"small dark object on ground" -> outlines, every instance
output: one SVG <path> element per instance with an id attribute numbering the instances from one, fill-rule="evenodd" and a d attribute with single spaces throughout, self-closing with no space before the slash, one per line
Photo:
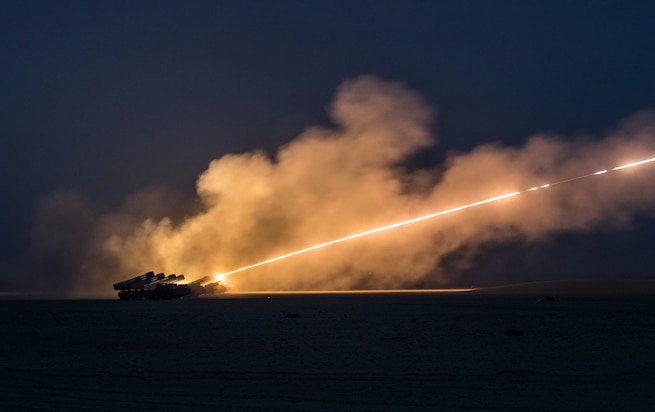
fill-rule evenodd
<path id="1" fill-rule="evenodd" d="M 390 341 L 397 340 L 403 340 L 412 339 L 413 337 L 413 335 L 405 335 L 401 336 L 395 336 L 384 339 Z"/>
<path id="2" fill-rule="evenodd" d="M 527 369 L 514 369 L 512 370 L 503 370 L 498 372 L 497 374 L 500 375 L 508 375 L 521 377 L 540 376 L 544 376 L 547 374 L 533 370 Z"/>
<path id="3" fill-rule="evenodd" d="M 285 318 L 300 318 L 300 315 L 296 313 L 289 313 L 283 312 Z"/>
<path id="4" fill-rule="evenodd" d="M 522 331 L 514 329 L 506 329 L 505 331 L 505 335 L 510 336 L 524 336 L 524 334 Z"/>
<path id="5" fill-rule="evenodd" d="M 547 298 L 546 296 L 546 301 L 549 302 L 554 302 L 556 300 L 554 296 L 548 296 Z"/>

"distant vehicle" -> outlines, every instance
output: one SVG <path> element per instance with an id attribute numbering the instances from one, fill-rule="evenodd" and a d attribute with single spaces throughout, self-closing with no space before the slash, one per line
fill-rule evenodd
<path id="1" fill-rule="evenodd" d="M 114 290 L 118 291 L 118 296 L 120 300 L 140 300 L 144 299 L 155 300 L 166 300 L 197 297 L 201 295 L 209 295 L 224 293 L 227 289 L 221 282 L 211 282 L 209 277 L 205 277 L 196 281 L 186 284 L 178 284 L 178 282 L 184 280 L 184 275 L 178 275 L 172 274 L 167 276 L 163 273 L 156 274 L 153 272 L 148 272 L 142 275 L 114 284 Z"/>

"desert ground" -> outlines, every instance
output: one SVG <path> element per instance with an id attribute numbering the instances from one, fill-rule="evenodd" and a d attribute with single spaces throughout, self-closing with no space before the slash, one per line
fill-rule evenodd
<path id="1" fill-rule="evenodd" d="M 169 301 L 69 300 L 0 300 L 0 409 L 9 411 L 140 410 L 317 411 L 655 411 L 655 294 L 557 294 L 554 301 L 533 290 L 529 293 L 426 293 L 225 295 L 221 298 Z"/>

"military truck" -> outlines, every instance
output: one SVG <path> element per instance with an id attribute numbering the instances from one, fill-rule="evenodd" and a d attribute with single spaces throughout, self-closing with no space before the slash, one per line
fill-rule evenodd
<path id="1" fill-rule="evenodd" d="M 197 297 L 201 295 L 211 295 L 225 292 L 227 288 L 219 282 L 211 282 L 209 277 L 205 277 L 196 281 L 186 284 L 177 283 L 184 280 L 184 275 L 178 275 L 172 274 L 167 276 L 163 273 L 156 274 L 153 272 L 148 272 L 142 275 L 117 283 L 113 285 L 115 291 L 118 291 L 118 296 L 120 300 L 140 300 L 144 299 L 155 300 L 166 300 Z"/>

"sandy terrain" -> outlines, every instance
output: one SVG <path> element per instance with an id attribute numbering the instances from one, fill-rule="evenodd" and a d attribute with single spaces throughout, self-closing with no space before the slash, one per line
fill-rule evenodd
<path id="1" fill-rule="evenodd" d="M 339 411 L 655 411 L 655 299 L 651 296 L 557 296 L 553 303 L 538 295 L 485 295 L 474 293 L 454 294 L 304 295 L 239 296 L 188 301 L 0 301 L 2 333 L 0 341 L 0 397 L 2 410 L 164 410 Z M 506 329 L 521 331 L 523 336 L 507 336 Z"/>

